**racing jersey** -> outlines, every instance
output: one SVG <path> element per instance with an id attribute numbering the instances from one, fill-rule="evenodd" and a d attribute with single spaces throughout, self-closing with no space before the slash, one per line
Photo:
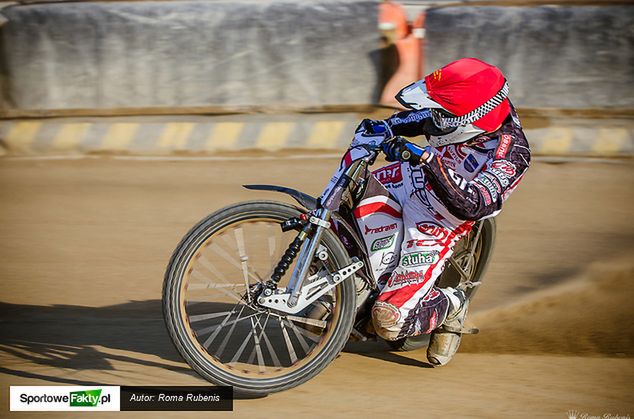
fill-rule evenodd
<path id="1" fill-rule="evenodd" d="M 528 143 L 514 108 L 499 129 L 493 132 L 480 134 L 464 143 L 452 144 L 437 148 L 427 147 L 431 154 L 422 167 L 425 174 L 425 188 L 433 190 L 434 194 L 450 214 L 459 219 L 472 221 L 496 215 L 501 209 L 503 203 L 518 185 L 529 166 L 531 155 Z M 387 119 L 393 134 L 411 137 L 430 134 L 424 129 L 430 123 L 429 110 L 400 112 Z"/>

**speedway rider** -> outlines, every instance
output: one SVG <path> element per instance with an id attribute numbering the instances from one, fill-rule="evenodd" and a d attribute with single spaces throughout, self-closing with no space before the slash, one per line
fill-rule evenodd
<path id="1" fill-rule="evenodd" d="M 384 339 L 391 340 L 422 334 L 431 334 L 427 357 L 433 365 L 443 365 L 450 361 L 459 345 L 469 302 L 462 288 L 437 288 L 435 283 L 458 241 L 470 231 L 475 221 L 494 216 L 501 210 L 502 205 L 521 180 L 530 163 L 530 150 L 516 113 L 507 96 L 509 89 L 505 77 L 498 68 L 473 58 L 464 58 L 451 63 L 401 90 L 395 98 L 409 110 L 397 113 L 383 121 L 363 120 L 354 137 L 359 140 L 375 137 L 381 140 L 401 135 L 409 137 L 425 135 L 430 146 L 422 147 L 402 139 L 383 142 L 383 149 L 387 160 L 394 163 L 373 172 L 365 194 L 354 213 L 369 252 L 373 272 L 382 289 L 372 309 L 372 319 L 375 332 Z"/>

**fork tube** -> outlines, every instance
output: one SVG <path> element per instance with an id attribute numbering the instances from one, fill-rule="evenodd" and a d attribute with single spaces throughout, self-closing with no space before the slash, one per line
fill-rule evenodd
<path id="1" fill-rule="evenodd" d="M 324 231 L 324 227 L 320 226 L 316 226 L 313 236 L 306 241 L 299 255 L 298 260 L 288 284 L 287 291 L 291 293 L 288 303 L 291 307 L 297 305 L 298 297 L 304 281 L 308 273 L 312 260 L 319 245 L 321 237 Z M 321 209 L 317 217 L 323 220 L 329 220 L 330 218 L 331 212 L 325 209 Z"/>

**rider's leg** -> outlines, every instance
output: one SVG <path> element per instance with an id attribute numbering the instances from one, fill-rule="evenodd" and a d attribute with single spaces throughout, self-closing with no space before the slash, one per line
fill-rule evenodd
<path id="1" fill-rule="evenodd" d="M 454 244 L 471 229 L 472 222 L 453 224 L 445 219 L 441 220 L 416 199 L 409 199 L 403 203 L 404 239 L 401 248 L 401 257 L 397 266 L 378 297 L 372 312 L 375 329 L 380 336 L 389 340 L 395 340 L 404 337 L 430 333 L 446 322 L 452 321 L 461 316 L 460 311 L 464 306 L 459 296 L 464 294 L 459 290 L 435 288 L 434 283 L 443 270 L 445 263 L 452 253 Z"/>
<path id="2" fill-rule="evenodd" d="M 413 193 L 417 189 L 409 165 L 394 163 L 375 171 L 369 180 L 365 194 L 358 205 L 355 215 L 367 247 L 373 272 L 382 290 L 372 310 L 372 318 L 375 330 L 383 339 L 394 340 L 408 336 L 431 333 L 440 326 L 458 325 L 460 330 L 466 314 L 466 298 L 461 290 L 434 288 L 434 283 L 443 270 L 456 242 L 470 230 L 472 223 L 453 222 L 437 213 Z M 430 363 L 445 364 L 458 347 L 453 335 L 447 336 L 438 332 L 433 333 L 429 353 Z"/>

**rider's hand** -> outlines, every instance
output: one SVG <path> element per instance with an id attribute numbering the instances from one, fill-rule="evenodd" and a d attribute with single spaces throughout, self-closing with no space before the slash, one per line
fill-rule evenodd
<path id="1" fill-rule="evenodd" d="M 358 146 L 366 144 L 377 145 L 381 144 L 385 139 L 390 138 L 392 134 L 390 129 L 386 122 L 377 120 L 364 119 L 359 125 L 355 131 L 354 139 L 351 146 Z"/>
<path id="2" fill-rule="evenodd" d="M 429 156 L 429 152 L 423 148 L 406 140 L 401 137 L 396 137 L 394 140 L 382 143 L 382 149 L 388 162 L 401 161 L 405 162 L 406 161 L 413 165 L 418 165 Z"/>
<path id="3" fill-rule="evenodd" d="M 391 136 L 390 129 L 386 121 L 379 120 L 363 119 L 356 129 L 354 133 L 364 132 L 365 134 Z"/>

